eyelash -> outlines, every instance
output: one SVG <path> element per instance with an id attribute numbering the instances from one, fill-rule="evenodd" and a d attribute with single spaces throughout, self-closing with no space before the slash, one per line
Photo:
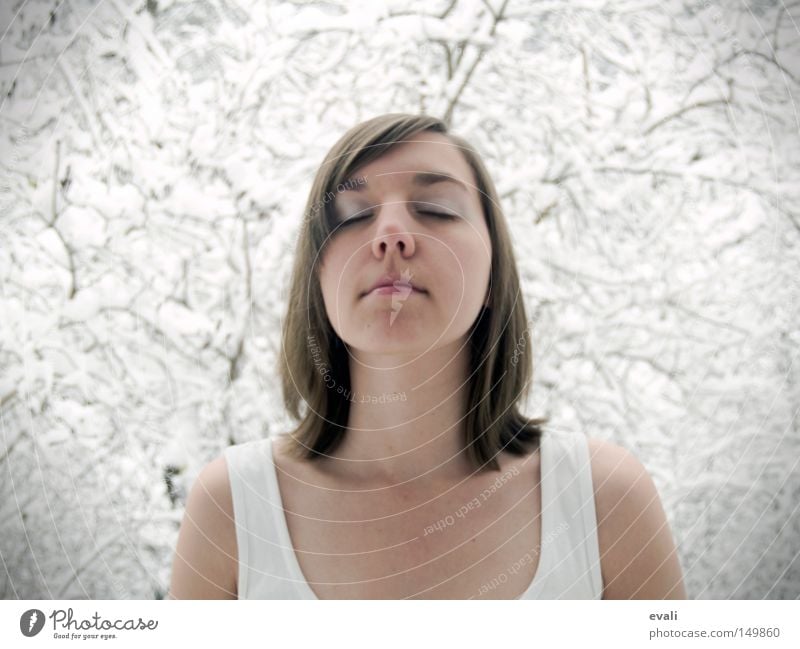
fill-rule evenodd
<path id="1" fill-rule="evenodd" d="M 420 210 L 419 213 L 422 214 L 432 216 L 446 220 L 453 220 L 457 218 L 456 215 L 440 212 L 435 212 L 428 210 Z M 361 215 L 362 216 L 348 218 L 341 222 L 339 226 L 345 226 L 355 222 L 361 221 L 373 215 L 372 213 Z"/>

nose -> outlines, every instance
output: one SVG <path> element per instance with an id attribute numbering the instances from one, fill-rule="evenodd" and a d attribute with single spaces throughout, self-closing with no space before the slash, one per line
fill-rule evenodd
<path id="1" fill-rule="evenodd" d="M 396 252 L 403 258 L 411 257 L 415 251 L 415 238 L 405 225 L 405 220 L 407 213 L 405 203 L 391 205 L 384 205 L 378 218 L 378 224 L 375 236 L 371 244 L 373 253 L 379 260 L 387 255 Z"/>

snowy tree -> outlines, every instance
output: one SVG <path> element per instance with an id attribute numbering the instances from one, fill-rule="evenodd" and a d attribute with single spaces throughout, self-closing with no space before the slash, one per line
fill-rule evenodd
<path id="1" fill-rule="evenodd" d="M 794 101 L 800 82 L 798 4 L 755 3 L 516 0 L 302 2 L 245 0 L 29 0 L 0 7 L 0 275 L 1 571 L 0 592 L 7 598 L 123 598 L 164 596 L 187 491 L 203 465 L 228 445 L 287 429 L 275 373 L 290 262 L 312 176 L 328 148 L 352 124 L 384 112 L 424 112 L 441 117 L 482 151 L 495 178 L 514 237 L 536 357 L 531 414 L 549 414 L 553 425 L 616 441 L 634 451 L 654 476 L 675 533 L 691 597 L 796 597 L 800 591 L 799 373 L 797 363 L 800 328 L 800 151 Z"/>

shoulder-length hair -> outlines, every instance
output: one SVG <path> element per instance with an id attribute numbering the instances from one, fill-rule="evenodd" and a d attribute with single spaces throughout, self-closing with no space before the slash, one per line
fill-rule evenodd
<path id="1" fill-rule="evenodd" d="M 469 333 L 471 358 L 464 447 L 476 470 L 500 470 L 496 456 L 502 449 L 521 457 L 537 449 L 546 418 L 530 419 L 520 414 L 517 403 L 528 395 L 532 374 L 531 343 L 511 240 L 492 179 L 476 150 L 465 139 L 450 133 L 444 122 L 432 116 L 392 113 L 370 119 L 350 129 L 331 148 L 317 172 L 309 194 L 297 244 L 289 290 L 287 313 L 282 326 L 282 346 L 279 370 L 284 403 L 289 414 L 300 423 L 290 435 L 289 453 L 296 458 L 313 460 L 334 451 L 346 433 L 350 400 L 349 359 L 347 349 L 330 324 L 324 305 L 318 273 L 323 248 L 336 226 L 332 199 L 360 167 L 376 159 L 407 138 L 421 132 L 443 133 L 462 153 L 474 174 L 492 245 L 489 307 L 483 307 Z"/>

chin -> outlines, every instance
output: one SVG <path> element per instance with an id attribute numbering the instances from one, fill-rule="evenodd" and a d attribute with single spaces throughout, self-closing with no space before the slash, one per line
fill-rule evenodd
<path id="1" fill-rule="evenodd" d="M 431 335 L 431 331 L 425 331 L 420 326 L 413 327 L 404 326 L 398 317 L 390 326 L 388 319 L 380 324 L 374 323 L 360 334 L 347 341 L 348 347 L 368 353 L 385 354 L 418 354 L 430 350 L 436 343 L 436 337 Z"/>

